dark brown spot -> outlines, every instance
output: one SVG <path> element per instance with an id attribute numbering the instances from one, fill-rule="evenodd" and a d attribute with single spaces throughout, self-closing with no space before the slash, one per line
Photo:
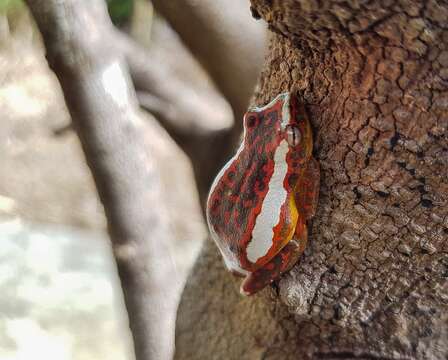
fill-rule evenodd
<path id="1" fill-rule="evenodd" d="M 428 193 L 427 192 L 424 187 L 424 185 L 419 185 L 415 188 L 423 195 Z"/>
<path id="2" fill-rule="evenodd" d="M 298 175 L 296 174 L 291 174 L 288 178 L 288 182 L 289 186 L 293 187 L 297 182 L 298 178 Z"/>
<path id="3" fill-rule="evenodd" d="M 357 187 L 356 186 L 353 190 L 353 191 L 355 195 L 357 200 L 361 199 L 362 196 Z"/>
<path id="4" fill-rule="evenodd" d="M 233 180 L 235 176 L 235 172 L 233 171 L 229 171 L 227 174 L 228 179 L 232 181 Z"/>
<path id="5" fill-rule="evenodd" d="M 342 308 L 340 304 L 336 304 L 336 306 L 335 304 L 333 308 L 334 310 L 334 319 L 337 320 L 341 320 L 342 318 Z"/>
<path id="6" fill-rule="evenodd" d="M 250 6 L 250 11 L 253 18 L 257 20 L 261 19 L 261 17 L 258 11 L 252 6 Z"/>
<path id="7" fill-rule="evenodd" d="M 397 132 L 396 131 L 394 135 L 390 140 L 391 151 L 392 150 L 393 150 L 395 146 L 396 146 L 400 137 L 400 134 Z"/>
<path id="8" fill-rule="evenodd" d="M 250 116 L 247 121 L 247 127 L 251 128 L 255 126 L 257 122 L 257 118 L 254 116 Z"/>
<path id="9" fill-rule="evenodd" d="M 377 192 L 375 193 L 381 197 L 385 198 L 390 196 L 390 194 L 382 191 L 376 191 Z"/>

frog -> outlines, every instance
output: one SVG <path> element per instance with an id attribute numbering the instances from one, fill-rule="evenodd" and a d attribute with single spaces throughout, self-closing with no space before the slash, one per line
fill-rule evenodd
<path id="1" fill-rule="evenodd" d="M 241 294 L 248 295 L 255 294 L 276 280 L 295 265 L 305 250 L 308 238 L 308 221 L 315 215 L 319 193 L 320 173 L 318 161 L 313 157 L 313 140 L 312 129 L 304 105 L 294 93 L 286 92 L 280 94 L 264 106 L 249 108 L 243 118 L 243 134 L 241 143 L 235 154 L 221 169 L 212 183 L 206 203 L 206 217 L 211 236 L 220 251 L 226 266 L 234 275 L 244 277 L 240 287 Z"/>

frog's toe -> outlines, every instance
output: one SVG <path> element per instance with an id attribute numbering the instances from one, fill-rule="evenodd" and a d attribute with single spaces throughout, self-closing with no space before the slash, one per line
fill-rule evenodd
<path id="1" fill-rule="evenodd" d="M 292 239 L 274 258 L 257 270 L 247 275 L 240 288 L 240 293 L 247 296 L 255 293 L 261 290 L 275 280 L 280 277 L 281 274 L 289 270 L 298 260 L 303 251 L 305 244 Z"/>
<path id="2" fill-rule="evenodd" d="M 259 269 L 254 272 L 249 274 L 245 279 L 241 285 L 240 289 L 240 293 L 244 295 L 251 295 L 261 290 L 268 285 L 274 280 L 280 276 L 281 270 L 281 259 L 277 255 L 274 259 L 269 262 Z"/>
<path id="3" fill-rule="evenodd" d="M 244 285 L 244 281 L 242 285 L 241 283 L 240 290 L 240 294 L 244 296 L 249 296 L 253 294 L 254 293 L 252 293 L 247 290 L 246 289 L 243 285 Z"/>
<path id="4" fill-rule="evenodd" d="M 261 290 L 272 282 L 274 280 L 270 276 L 266 271 L 261 271 L 262 269 L 248 275 L 242 283 L 240 287 L 240 293 L 245 296 L 250 296 Z"/>

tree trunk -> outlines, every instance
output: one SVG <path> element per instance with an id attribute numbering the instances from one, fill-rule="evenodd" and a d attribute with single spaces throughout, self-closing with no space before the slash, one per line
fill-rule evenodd
<path id="1" fill-rule="evenodd" d="M 153 140 L 148 133 L 150 125 L 144 122 L 138 107 L 138 103 L 124 59 L 119 51 L 104 41 L 112 31 L 112 26 L 103 0 L 88 1 L 68 0 L 26 0 L 42 34 L 49 64 L 60 82 L 71 118 L 78 135 L 105 211 L 115 259 L 120 278 L 134 342 L 135 354 L 137 360 L 167 360 L 172 358 L 173 349 L 175 313 L 182 284 L 178 276 L 168 247 L 173 241 L 159 170 L 148 145 Z M 95 341 L 95 329 L 92 329 L 92 341 Z"/>
<path id="2" fill-rule="evenodd" d="M 273 33 L 264 69 L 253 104 L 264 104 L 284 90 L 297 91 L 307 107 L 315 134 L 315 155 L 321 166 L 321 184 L 318 211 L 312 223 L 308 248 L 296 266 L 271 288 L 251 298 L 242 298 L 238 293 L 238 282 L 225 271 L 215 246 L 209 241 L 186 287 L 178 314 L 176 344 L 176 359 L 446 359 L 448 355 L 448 102 L 448 5 L 446 1 L 383 1 L 379 2 L 287 0 L 252 0 L 253 13 L 267 21 Z"/>

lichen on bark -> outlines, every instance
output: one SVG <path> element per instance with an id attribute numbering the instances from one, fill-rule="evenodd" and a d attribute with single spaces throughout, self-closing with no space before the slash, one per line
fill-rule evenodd
<path id="1" fill-rule="evenodd" d="M 296 91 L 307 107 L 315 134 L 315 155 L 321 165 L 321 185 L 318 211 L 311 225 L 309 246 L 297 266 L 270 290 L 249 301 L 221 293 L 234 290 L 221 285 L 231 281 L 214 262 L 220 262 L 212 245 L 207 248 L 188 284 L 179 312 L 178 327 L 185 319 L 183 312 L 193 309 L 196 295 L 204 312 L 217 311 L 212 321 L 194 322 L 194 311 L 189 318 L 190 333 L 209 334 L 193 339 L 178 331 L 177 358 L 206 358 L 188 356 L 187 346 L 218 359 L 223 358 L 237 335 L 239 350 L 232 349 L 233 358 L 296 359 L 445 359 L 448 355 L 448 87 L 448 3 L 444 1 L 360 1 L 252 0 L 252 14 L 265 20 L 273 33 L 266 61 L 253 102 L 262 105 L 282 91 Z M 220 339 L 214 350 L 208 345 L 218 329 Z M 210 274 L 217 274 L 214 282 L 201 289 Z M 228 324 L 242 318 L 237 331 Z"/>

